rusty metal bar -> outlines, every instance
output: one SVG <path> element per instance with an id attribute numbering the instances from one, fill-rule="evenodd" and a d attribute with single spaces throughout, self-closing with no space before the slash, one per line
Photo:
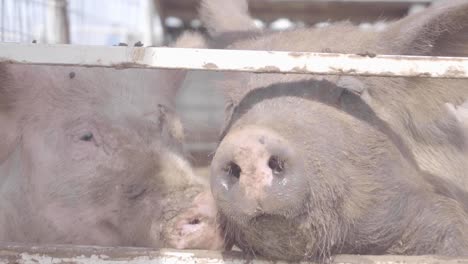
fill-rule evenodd
<path id="1" fill-rule="evenodd" d="M 142 248 L 113 248 L 78 246 L 39 246 L 12 244 L 4 244 L 0 246 L 0 264 L 14 263 L 25 264 L 63 264 L 67 263 L 88 264 L 121 264 L 125 263 L 132 264 L 242 264 L 246 263 L 255 264 L 284 264 L 287 262 L 277 261 L 270 261 L 258 258 L 254 259 L 249 258 L 238 252 L 193 251 L 184 251 L 164 249 L 158 251 Z M 395 264 L 399 263 L 412 264 L 468 264 L 468 258 L 453 258 L 433 256 L 369 256 L 347 255 L 341 255 L 333 258 L 330 263 L 339 264 Z"/>
<path id="2" fill-rule="evenodd" d="M 468 58 L 383 55 L 367 54 L 343 54 L 325 53 L 236 50 L 192 49 L 150 47 L 146 48 L 125 47 L 86 46 L 64 45 L 51 45 L 0 43 L 0 62 L 9 63 L 49 65 L 60 65 L 94 67 L 134 68 L 155 68 L 244 72 L 337 75 L 383 76 L 392 77 L 419 77 L 442 78 L 468 78 Z"/>

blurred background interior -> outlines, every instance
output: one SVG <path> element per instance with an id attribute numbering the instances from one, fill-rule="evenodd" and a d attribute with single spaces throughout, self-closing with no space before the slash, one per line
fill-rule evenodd
<path id="1" fill-rule="evenodd" d="M 197 17 L 198 0 L 0 0 L 0 42 L 55 43 L 113 46 L 122 43 L 133 45 L 139 41 L 145 46 L 157 46 L 170 44 L 184 29 L 206 32 Z M 276 30 L 284 30 L 300 27 L 324 27 L 336 21 L 348 20 L 358 25 L 364 30 L 383 30 L 386 22 L 400 18 L 410 13 L 419 12 L 431 4 L 432 0 L 249 0 L 249 8 L 256 21 L 258 27 L 269 28 Z M 191 154 L 193 163 L 198 166 L 207 165 L 216 146 L 218 131 L 223 121 L 224 102 L 221 93 L 210 86 L 206 80 L 218 78 L 215 72 L 191 72 L 178 98 L 178 108 L 187 131 L 188 150 Z"/>

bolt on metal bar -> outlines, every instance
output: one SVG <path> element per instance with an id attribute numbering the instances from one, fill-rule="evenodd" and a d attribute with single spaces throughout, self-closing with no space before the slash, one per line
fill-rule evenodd
<path id="1" fill-rule="evenodd" d="M 116 47 L 94 46 L 0 43 L 0 62 L 7 63 L 50 65 L 60 65 L 92 67 L 135 68 L 156 68 L 194 70 L 227 71 L 265 73 L 311 74 L 326 75 L 351 75 L 397 77 L 463 78 L 468 78 L 468 58 L 460 57 L 435 57 L 363 54 L 347 54 L 273 51 L 198 49 L 171 48 L 161 47 Z"/>
<path id="2" fill-rule="evenodd" d="M 130 248 L 114 247 L 114 248 L 83 246 L 72 246 L 68 245 L 52 246 L 23 245 L 19 244 L 2 244 L 0 247 L 0 264 L 14 263 L 27 264 L 63 264 L 67 263 L 88 264 L 202 264 L 241 264 L 245 263 L 258 264 L 286 264 L 286 262 L 280 261 L 271 261 L 259 258 L 250 258 L 239 252 L 198 251 L 188 251 L 164 249 L 158 251 L 144 248 Z M 435 256 L 375 256 L 353 255 L 339 255 L 332 258 L 331 263 L 336 264 L 395 264 L 399 263 L 412 264 L 468 264 L 468 257 L 454 258 Z M 308 262 L 300 262 L 305 264 Z"/>

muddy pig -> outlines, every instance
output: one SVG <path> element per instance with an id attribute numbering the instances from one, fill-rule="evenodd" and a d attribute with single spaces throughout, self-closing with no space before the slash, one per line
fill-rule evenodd
<path id="1" fill-rule="evenodd" d="M 418 78 L 383 78 L 274 74 L 226 73 L 223 85 L 227 99 L 227 121 L 217 150 L 212 163 L 211 189 L 217 204 L 221 221 L 229 243 L 234 243 L 248 253 L 285 260 L 324 259 L 333 254 L 345 253 L 358 254 L 402 254 L 409 255 L 432 254 L 468 256 L 468 214 L 463 208 L 466 203 L 467 180 L 463 150 L 459 148 L 460 137 L 452 138 L 446 128 L 438 126 L 438 120 L 447 113 L 442 105 L 447 102 L 457 105 L 468 97 L 467 80 L 438 80 Z M 346 22 L 316 29 L 301 29 L 276 33 L 261 34 L 249 40 L 236 43 L 228 47 L 234 49 L 330 52 L 363 54 L 466 55 L 466 36 L 468 21 L 468 2 L 460 1 L 440 5 L 388 25 L 383 32 L 364 32 Z M 204 0 L 202 6 L 202 17 L 207 27 L 216 29 L 216 7 L 223 6 L 222 0 Z"/>
<path id="2" fill-rule="evenodd" d="M 189 238 L 184 233 L 177 237 L 180 241 L 168 236 L 166 230 L 172 228 L 174 218 L 182 219 L 186 216 L 196 220 L 194 214 L 200 207 L 200 213 L 206 215 L 206 209 L 192 203 L 204 201 L 196 197 L 208 189 L 194 174 L 190 165 L 184 157 L 183 140 L 183 128 L 174 109 L 174 100 L 177 90 L 185 76 L 185 72 L 166 70 L 152 70 L 63 67 L 3 64 L 0 71 L 0 241 L 57 244 L 79 244 L 109 246 L 123 246 L 170 247 Z M 198 35 L 186 34 L 177 41 L 176 47 L 196 47 L 203 41 Z M 187 224 L 192 228 L 202 225 L 208 216 Z M 185 246 L 203 247 L 203 243 L 193 243 L 194 237 Z M 209 243 L 209 248 L 213 248 L 218 240 Z"/>

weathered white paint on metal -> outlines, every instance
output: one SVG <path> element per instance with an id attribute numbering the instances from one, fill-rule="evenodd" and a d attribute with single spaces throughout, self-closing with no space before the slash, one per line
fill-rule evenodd
<path id="1" fill-rule="evenodd" d="M 232 71 L 266 73 L 318 74 L 325 75 L 350 75 L 404 77 L 459 78 L 468 78 L 468 58 L 452 57 L 434 57 L 361 54 L 344 54 L 324 53 L 235 50 L 193 49 L 150 47 L 145 48 L 65 45 L 52 45 L 5 43 L 0 43 L 0 62 L 57 65 L 76 65 L 88 67 L 144 68 L 190 69 L 195 70 Z"/>
<path id="2" fill-rule="evenodd" d="M 67 263 L 90 264 L 198 264 L 286 264 L 286 262 L 280 261 L 270 261 L 258 258 L 253 259 L 245 256 L 239 252 L 195 251 L 185 251 L 165 249 L 157 251 L 149 249 L 139 248 L 112 248 L 96 247 L 74 246 L 32 246 L 14 244 L 16 245 L 0 245 L 0 264 L 14 263 L 25 264 L 63 264 Z M 339 264 L 468 264 L 468 258 L 453 258 L 433 256 L 369 256 L 347 255 L 340 255 L 332 258 L 330 263 Z"/>

